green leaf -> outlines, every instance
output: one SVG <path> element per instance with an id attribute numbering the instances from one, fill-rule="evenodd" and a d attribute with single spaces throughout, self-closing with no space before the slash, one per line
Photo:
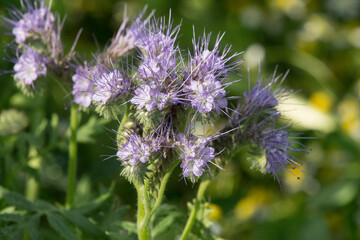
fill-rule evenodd
<path id="1" fill-rule="evenodd" d="M 9 239 L 13 240 L 22 239 L 24 229 L 23 226 L 16 224 L 9 226 L 0 228 L 0 236 L 5 236 L 4 239 Z"/>
<path id="2" fill-rule="evenodd" d="M 24 220 L 24 216 L 17 214 L 0 214 L 0 222 L 19 222 L 23 220 Z"/>
<path id="3" fill-rule="evenodd" d="M 65 210 L 60 213 L 70 222 L 71 222 L 81 229 L 83 231 L 91 235 L 98 236 L 103 236 L 104 238 L 105 234 L 104 231 L 103 231 L 97 226 L 91 222 L 85 217 L 78 212 L 74 211 Z"/>
<path id="4" fill-rule="evenodd" d="M 101 195 L 97 198 L 89 203 L 82 206 L 76 209 L 76 211 L 82 214 L 86 214 L 97 209 L 98 208 L 109 199 L 110 199 L 111 195 L 111 190 L 108 191 L 110 192 L 107 192 Z"/>
<path id="5" fill-rule="evenodd" d="M 15 208 L 31 211 L 35 211 L 36 209 L 34 205 L 29 201 L 25 199 L 22 195 L 18 194 L 19 193 L 12 192 L 0 186 L 0 199 L 4 199 L 4 200 L 7 204 L 17 207 Z"/>
<path id="6" fill-rule="evenodd" d="M 174 223 L 178 222 L 179 218 L 183 215 L 179 212 L 174 212 L 164 218 L 160 221 L 158 223 L 153 229 L 151 234 L 152 234 L 153 239 L 157 239 L 157 236 L 167 231 L 169 231 L 174 228 L 173 227 Z"/>
<path id="7" fill-rule="evenodd" d="M 92 143 L 96 142 L 94 136 L 98 133 L 104 131 L 104 125 L 109 121 L 103 118 L 98 118 L 94 116 L 91 116 L 89 120 L 78 129 L 77 136 L 77 141 L 80 143 Z"/>
<path id="8" fill-rule="evenodd" d="M 120 227 L 118 228 L 125 230 L 129 233 L 137 233 L 137 225 L 133 222 L 126 221 L 122 221 L 115 225 L 118 226 Z"/>
<path id="9" fill-rule="evenodd" d="M 66 240 L 77 240 L 75 233 L 72 228 L 68 226 L 66 222 L 63 218 L 63 217 L 55 213 L 49 212 L 45 214 L 46 215 L 50 226 L 59 234 Z"/>
<path id="10" fill-rule="evenodd" d="M 33 217 L 28 221 L 27 225 L 27 229 L 31 240 L 38 240 L 42 239 L 42 238 L 38 229 L 38 228 L 40 217 L 38 214 L 37 216 Z"/>

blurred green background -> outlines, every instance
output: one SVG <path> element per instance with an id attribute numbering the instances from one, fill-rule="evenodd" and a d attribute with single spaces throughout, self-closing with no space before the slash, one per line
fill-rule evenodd
<path id="1" fill-rule="evenodd" d="M 242 81 L 231 87 L 230 92 L 234 95 L 239 94 L 248 87 L 248 66 L 253 85 L 256 78 L 260 60 L 263 76 L 269 76 L 278 65 L 278 72 L 291 71 L 283 85 L 298 92 L 279 106 L 286 118 L 294 122 L 293 132 L 303 132 L 303 137 L 316 137 L 300 141 L 312 150 L 307 154 L 295 154 L 303 163 L 301 171 L 289 172 L 284 171 L 280 174 L 282 189 L 271 176 L 264 176 L 254 169 L 244 155 L 237 156 L 216 179 L 209 188 L 207 196 L 213 211 L 211 217 L 216 221 L 211 230 L 228 239 L 256 240 L 277 239 L 315 239 L 319 240 L 336 239 L 360 239 L 360 44 L 360 0 L 248 0 L 244 1 L 226 0 L 180 0 L 168 1 L 152 0 L 127 1 L 128 15 L 133 18 L 147 5 L 147 13 L 155 9 L 155 16 L 168 16 L 170 8 L 175 25 L 182 23 L 178 45 L 185 50 L 192 47 L 193 25 L 198 36 L 205 30 L 213 33 L 213 40 L 218 33 L 226 32 L 222 45 L 231 44 L 234 52 L 246 52 L 242 56 L 246 62 L 240 72 Z M 1 139 L 0 156 L 0 182 L 8 189 L 24 193 L 27 180 L 31 173 L 31 160 L 39 157 L 44 159 L 44 166 L 37 178 L 41 185 L 39 198 L 55 203 L 63 203 L 66 189 L 67 149 L 66 145 L 69 110 L 64 107 L 71 101 L 71 97 L 65 95 L 54 82 L 50 87 L 50 92 L 34 99 L 22 95 L 9 75 L 1 75 L 0 108 L 2 112 L 8 109 L 16 109 L 26 115 L 22 134 L 30 133 L 38 139 L 37 146 L 48 145 L 56 139 L 52 146 L 41 152 L 31 147 L 30 140 L 19 141 L 17 137 Z M 136 197 L 134 188 L 119 176 L 120 164 L 114 159 L 105 160 L 104 155 L 113 155 L 113 135 L 108 129 L 116 129 L 118 123 L 102 120 L 93 113 L 83 113 L 81 123 L 85 126 L 80 134 L 78 180 L 76 203 L 80 204 L 94 198 L 115 181 L 119 204 L 133 206 L 128 219 L 134 219 Z M 61 19 L 67 15 L 62 35 L 65 51 L 69 50 L 79 29 L 83 29 L 76 51 L 88 59 L 107 44 L 122 22 L 124 2 L 115 0 L 53 0 L 52 9 L 60 14 Z M 187 203 L 195 196 L 196 187 L 179 180 L 180 172 L 179 168 L 169 183 L 165 201 L 176 204 L 185 212 Z M 1 55 L 0 69 L 10 70 L 14 65 L 4 60 L 6 44 L 13 39 L 9 36 L 0 35 Z M 6 8 L 20 5 L 18 1 L 1 1 L 0 14 L 7 15 Z M 6 130 L 6 119 L 0 118 L 0 132 Z M 45 130 L 39 131 L 41 125 Z"/>

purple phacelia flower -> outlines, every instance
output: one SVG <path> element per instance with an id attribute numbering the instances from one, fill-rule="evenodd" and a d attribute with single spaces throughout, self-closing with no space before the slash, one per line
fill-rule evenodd
<path id="1" fill-rule="evenodd" d="M 270 86 L 263 86 L 258 82 L 253 88 L 253 89 L 247 92 L 244 92 L 244 104 L 252 107 L 249 107 L 257 110 L 261 109 L 268 108 L 273 108 L 277 106 L 278 105 L 278 101 L 275 97 L 270 91 Z"/>
<path id="2" fill-rule="evenodd" d="M 175 41 L 180 28 L 180 26 L 175 27 L 172 31 L 172 24 L 171 22 L 167 25 L 164 18 L 161 18 L 159 22 L 155 18 L 147 25 L 147 29 L 143 28 L 142 31 L 137 31 L 136 34 L 137 39 L 136 46 L 140 49 L 141 57 L 140 55 L 141 64 L 139 68 L 139 76 L 142 78 L 153 78 L 154 81 L 162 81 L 173 73 L 177 65 L 177 58 L 178 48 L 175 44 Z"/>
<path id="3" fill-rule="evenodd" d="M 73 83 L 74 81 L 72 93 L 74 96 L 74 102 L 86 108 L 90 106 L 92 101 L 93 93 L 94 82 L 92 76 L 89 69 L 88 68 L 85 63 L 85 67 L 81 66 L 76 67 L 76 72 L 77 73 L 72 76 Z"/>
<path id="4" fill-rule="evenodd" d="M 212 161 L 216 155 L 213 153 L 215 152 L 214 148 L 208 146 L 208 138 L 200 138 L 193 136 L 186 136 L 183 134 L 178 134 L 178 142 L 177 144 L 180 150 L 182 162 L 180 166 L 183 170 L 183 175 L 185 178 L 189 176 L 192 181 L 194 181 L 195 177 L 199 177 L 202 175 L 206 168 L 209 168 L 208 163 Z"/>
<path id="5" fill-rule="evenodd" d="M 28 48 L 19 58 L 14 67 L 15 74 L 14 77 L 17 81 L 19 81 L 21 85 L 33 85 L 33 82 L 40 76 L 45 76 L 47 71 L 46 64 L 46 59 L 36 51 L 30 48 Z"/>
<path id="6" fill-rule="evenodd" d="M 240 54 L 235 54 L 228 56 L 231 47 L 226 47 L 221 54 L 220 47 L 220 41 L 224 35 L 218 35 L 214 46 L 212 50 L 209 50 L 209 46 L 210 38 L 211 34 L 205 35 L 205 32 L 202 38 L 199 38 L 196 42 L 195 33 L 194 31 L 193 43 L 194 51 L 193 56 L 189 53 L 190 58 L 189 61 L 189 74 L 192 79 L 201 79 L 205 77 L 209 74 L 214 74 L 217 78 L 219 77 L 223 78 L 227 77 L 228 72 L 233 70 L 240 62 L 229 63 L 233 59 Z"/>
<path id="7" fill-rule="evenodd" d="M 191 80 L 189 85 L 184 86 L 184 90 L 187 94 L 186 96 L 190 102 L 192 107 L 197 109 L 200 113 L 208 113 L 214 110 L 219 114 L 221 109 L 227 107 L 227 103 L 225 87 L 220 81 L 215 80 L 215 76 L 209 73 L 201 82 L 199 81 Z"/>
<path id="8" fill-rule="evenodd" d="M 92 99 L 96 102 L 103 104 L 105 104 L 119 96 L 124 95 L 129 91 L 130 82 L 127 78 L 125 74 L 116 68 L 112 71 L 107 69 L 103 67 L 98 66 L 98 73 L 93 74 L 94 82 L 93 94 Z"/>
<path id="9" fill-rule="evenodd" d="M 144 139 L 142 138 L 137 134 L 133 132 L 125 139 L 127 139 L 126 143 L 122 144 L 121 148 L 119 149 L 118 150 L 116 156 L 120 158 L 123 162 L 125 164 L 131 165 L 132 166 L 136 166 L 140 163 L 146 163 L 151 155 L 152 148 L 150 143 Z"/>
<path id="10" fill-rule="evenodd" d="M 43 0 L 37 1 L 33 4 L 26 0 L 25 1 L 21 1 L 21 3 L 24 13 L 18 10 L 14 10 L 10 12 L 12 19 L 4 18 L 5 22 L 9 24 L 12 30 L 12 33 L 15 37 L 15 41 L 20 44 L 24 44 L 27 39 L 41 39 L 50 44 L 50 40 L 56 35 L 55 26 L 55 17 L 51 12 L 49 8 Z"/>
<path id="11" fill-rule="evenodd" d="M 176 52 L 175 41 L 180 28 L 180 24 L 173 29 L 171 20 L 167 25 L 165 19 L 166 18 L 160 18 L 160 22 L 154 18 L 153 18 L 151 22 L 147 24 L 146 28 L 143 28 L 142 31 L 137 31 L 135 32 L 137 40 L 135 44 L 141 51 L 144 59 L 156 58 L 157 57 L 167 59 L 171 58 Z"/>

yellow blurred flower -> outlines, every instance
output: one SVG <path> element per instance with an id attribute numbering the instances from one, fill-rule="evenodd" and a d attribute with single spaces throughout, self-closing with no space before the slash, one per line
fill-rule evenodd
<path id="1" fill-rule="evenodd" d="M 265 189 L 257 187 L 255 187 L 250 190 L 247 196 L 239 201 L 236 205 L 235 210 L 235 214 L 238 219 L 243 220 L 249 219 L 251 217 L 259 210 L 261 206 L 262 206 L 269 201 L 270 195 Z"/>
<path id="2" fill-rule="evenodd" d="M 360 137 L 360 116 L 359 118 L 360 113 L 359 108 L 360 110 L 360 105 L 358 101 L 353 98 L 349 98 L 344 100 L 339 104 L 338 111 L 340 118 L 341 129 L 347 134 L 350 136 L 354 137 L 355 139 L 359 139 Z"/>
<path id="3" fill-rule="evenodd" d="M 315 107 L 317 109 L 323 112 L 327 112 L 331 109 L 333 104 L 333 100 L 331 98 L 327 93 L 322 91 L 319 91 L 312 94 L 309 99 L 311 105 Z"/>
<path id="4" fill-rule="evenodd" d="M 223 213 L 221 207 L 218 205 L 211 203 L 208 207 L 212 210 L 213 210 L 209 215 L 209 217 L 213 218 L 213 219 L 218 221 L 222 219 Z"/>

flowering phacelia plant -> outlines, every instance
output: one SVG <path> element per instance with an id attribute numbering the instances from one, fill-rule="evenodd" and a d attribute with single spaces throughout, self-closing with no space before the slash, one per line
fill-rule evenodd
<path id="1" fill-rule="evenodd" d="M 116 154 L 111 155 L 121 161 L 123 169 L 122 174 L 136 187 L 139 197 L 137 226 L 139 239 L 149 239 L 149 222 L 152 215 L 161 203 L 167 181 L 170 175 L 176 167 L 182 168 L 181 178 L 193 182 L 201 181 L 198 197 L 202 196 L 209 180 L 245 145 L 255 146 L 265 155 L 266 163 L 261 170 L 272 175 L 280 181 L 278 174 L 279 170 L 297 167 L 300 163 L 290 152 L 307 150 L 295 148 L 296 142 L 290 141 L 289 125 L 281 126 L 281 112 L 277 108 L 281 99 L 292 92 L 281 86 L 286 74 L 279 82 L 280 76 L 275 74 L 263 82 L 260 77 L 254 86 L 240 96 L 231 96 L 227 88 L 234 83 L 242 64 L 241 53 L 233 53 L 230 46 L 221 47 L 222 35 L 218 35 L 213 46 L 211 42 L 211 35 L 204 32 L 203 37 L 197 38 L 195 32 L 192 40 L 193 50 L 183 51 L 177 43 L 181 25 L 174 26 L 170 16 L 168 21 L 164 18 L 157 19 L 152 13 L 144 19 L 145 10 L 131 22 L 124 11 L 124 20 L 117 33 L 108 46 L 102 52 L 93 54 L 94 58 L 91 62 L 75 60 L 74 44 L 67 56 L 63 54 L 60 34 L 62 25 L 58 24 L 55 16 L 43 0 L 32 2 L 25 0 L 21 2 L 23 10 L 12 10 L 10 18 L 3 18 L 6 26 L 15 39 L 12 47 L 16 53 L 14 68 L 14 78 L 24 92 L 37 90 L 37 79 L 51 74 L 60 79 L 64 86 L 73 86 L 68 90 L 72 95 L 70 161 L 76 161 L 76 142 L 77 114 L 82 110 L 93 109 L 106 118 L 119 120 L 119 127 L 116 133 Z M 196 216 L 196 206 L 183 233 L 181 239 L 186 239 Z M 71 206 L 74 193 L 74 182 L 68 191 L 67 206 Z M 69 181 L 74 181 L 75 170 L 69 171 Z"/>

